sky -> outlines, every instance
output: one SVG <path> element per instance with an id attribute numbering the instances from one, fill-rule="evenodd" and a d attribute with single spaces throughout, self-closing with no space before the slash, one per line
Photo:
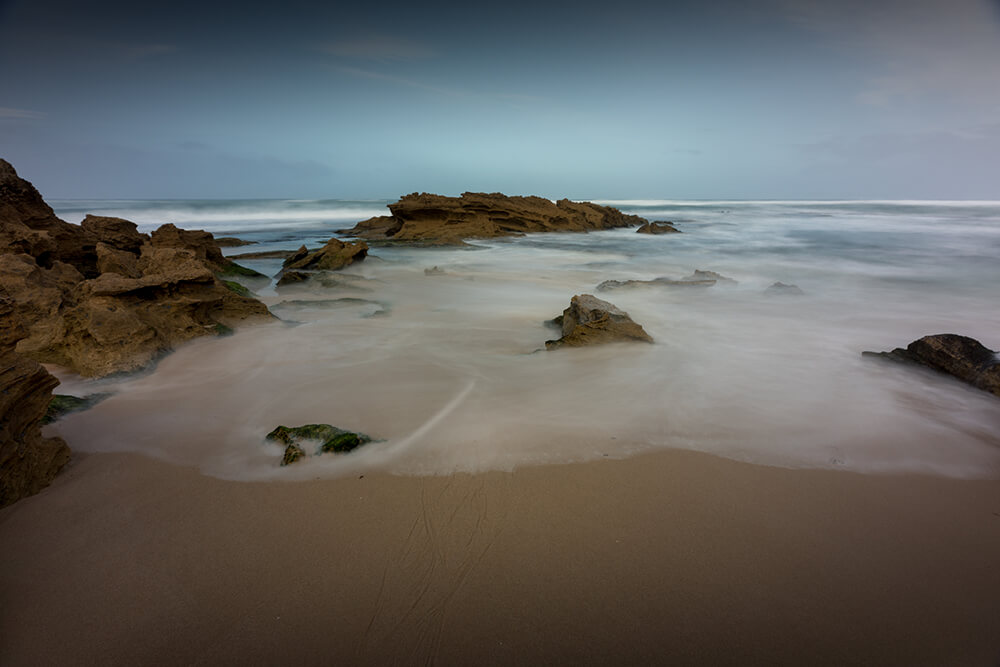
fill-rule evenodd
<path id="1" fill-rule="evenodd" d="M 453 3 L 372 3 L 254 2 L 0 0 L 0 154 L 50 198 L 393 198 L 416 190 L 454 195 L 467 190 L 599 199 L 1000 199 L 1000 0 L 718 0 L 714 2 L 508 2 L 481 6 Z"/>

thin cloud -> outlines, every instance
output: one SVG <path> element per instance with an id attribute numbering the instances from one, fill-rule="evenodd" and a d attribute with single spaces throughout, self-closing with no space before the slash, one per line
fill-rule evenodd
<path id="1" fill-rule="evenodd" d="M 46 117 L 47 113 L 32 110 L 6 107 L 0 107 L 0 120 L 34 120 Z"/>
<path id="2" fill-rule="evenodd" d="M 930 96 L 948 96 L 957 101 L 985 104 L 995 108 L 1000 99 L 1000 28 L 996 8 L 989 0 L 956 0 L 946 3 L 935 0 L 850 0 L 834 3 L 823 0 L 778 0 L 787 20 L 822 37 L 826 43 L 852 57 L 863 57 L 869 62 L 871 74 L 860 83 L 857 100 L 865 105 L 884 106 Z"/>
<path id="3" fill-rule="evenodd" d="M 425 44 L 386 35 L 370 35 L 366 36 L 323 43 L 317 49 L 324 53 L 342 58 L 383 62 L 388 61 L 406 61 L 426 59 L 436 56 L 436 52 Z"/>

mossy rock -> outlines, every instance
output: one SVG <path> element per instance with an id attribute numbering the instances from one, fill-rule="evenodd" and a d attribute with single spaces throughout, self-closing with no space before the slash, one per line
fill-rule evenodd
<path id="1" fill-rule="evenodd" d="M 221 323 L 217 323 L 212 327 L 217 336 L 223 337 L 224 336 L 229 336 L 234 334 L 234 330 L 233 328 Z"/>
<path id="2" fill-rule="evenodd" d="M 285 456 L 287 460 L 290 447 L 300 447 L 302 441 L 314 441 L 319 443 L 317 454 L 329 452 L 342 453 L 351 451 L 362 445 L 373 441 L 369 436 L 337 428 L 327 424 L 309 424 L 297 427 L 279 426 L 266 435 L 266 439 L 279 442 L 287 445 Z M 301 456 L 296 456 L 293 460 L 298 460 Z"/>
<path id="3" fill-rule="evenodd" d="M 265 279 L 268 277 L 259 272 L 241 265 L 230 260 L 216 275 L 220 277 L 227 276 L 241 276 L 249 278 L 261 278 Z"/>
<path id="4" fill-rule="evenodd" d="M 53 395 L 46 412 L 42 420 L 42 424 L 49 424 L 56 421 L 66 415 L 71 413 L 85 410 L 90 408 L 111 395 L 110 393 L 98 393 L 88 395 L 84 397 L 79 397 L 68 395 Z"/>
<path id="5" fill-rule="evenodd" d="M 247 288 L 238 282 L 226 280 L 222 280 L 222 283 L 229 289 L 240 296 L 247 298 L 254 298 L 254 294 Z"/>

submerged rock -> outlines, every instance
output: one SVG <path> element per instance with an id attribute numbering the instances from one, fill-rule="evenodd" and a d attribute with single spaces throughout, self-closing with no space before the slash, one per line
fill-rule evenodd
<path id="1" fill-rule="evenodd" d="M 625 288 L 658 287 L 709 287 L 716 284 L 716 280 L 712 279 L 703 279 L 691 280 L 687 279 L 677 280 L 662 277 L 651 280 L 644 281 L 638 280 L 629 280 L 625 281 L 611 280 L 604 281 L 597 286 L 597 291 L 608 291 Z"/>
<path id="2" fill-rule="evenodd" d="M 673 223 L 666 221 L 655 221 L 651 222 L 648 222 L 640 226 L 636 231 L 636 233 L 658 235 L 672 233 L 680 233 L 680 231 L 674 227 Z"/>
<path id="3" fill-rule="evenodd" d="M 428 268 L 424 268 L 424 275 L 428 276 L 441 275 L 447 275 L 446 271 L 435 265 L 435 266 Z"/>
<path id="4" fill-rule="evenodd" d="M 793 296 L 801 296 L 805 294 L 803 290 L 796 285 L 792 284 L 787 284 L 780 282 L 776 282 L 765 289 L 765 294 L 770 295 Z"/>
<path id="5" fill-rule="evenodd" d="M 714 271 L 708 271 L 697 269 L 690 275 L 681 279 L 683 281 L 690 282 L 694 282 L 710 280 L 720 283 L 732 285 L 737 285 L 739 282 L 734 279 L 724 276 Z"/>
<path id="6" fill-rule="evenodd" d="M 1000 361 L 996 352 L 987 348 L 975 339 L 957 334 L 939 334 L 926 336 L 910 343 L 906 349 L 897 348 L 889 352 L 862 352 L 863 356 L 880 358 L 892 361 L 917 364 L 948 374 L 971 385 L 1000 397 Z"/>
<path id="7" fill-rule="evenodd" d="M 42 424 L 48 424 L 56 421 L 68 414 L 87 410 L 111 395 L 110 393 L 96 393 L 82 397 L 78 397 L 69 395 L 53 394 L 48 406 L 47 410 L 42 420 Z"/>
<path id="8" fill-rule="evenodd" d="M 646 223 L 645 219 L 632 215 L 627 215 L 616 209 L 586 202 L 575 202 L 565 199 L 555 202 L 539 197 L 508 196 L 498 193 L 466 193 L 457 198 L 424 193 L 413 193 L 388 206 L 391 215 L 368 219 L 340 233 L 372 241 L 391 241 L 396 243 L 441 245 L 462 244 L 465 239 L 502 237 L 536 232 L 575 231 L 580 232 L 634 226 Z"/>
<path id="9" fill-rule="evenodd" d="M 587 294 L 573 296 L 570 305 L 561 316 L 551 322 L 561 324 L 562 337 L 557 340 L 545 341 L 546 349 L 551 350 L 566 346 L 573 347 L 625 341 L 636 341 L 652 343 L 653 339 L 646 333 L 642 326 L 634 322 L 629 315 L 612 304 Z"/>
<path id="10" fill-rule="evenodd" d="M 302 446 L 303 442 L 309 441 L 318 442 L 317 455 L 328 452 L 337 453 L 343 453 L 351 451 L 373 440 L 365 434 L 348 431 L 326 424 L 309 424 L 297 427 L 279 426 L 266 435 L 266 439 L 287 445 L 283 458 L 282 465 L 287 465 L 296 461 L 305 456 L 305 452 Z"/>

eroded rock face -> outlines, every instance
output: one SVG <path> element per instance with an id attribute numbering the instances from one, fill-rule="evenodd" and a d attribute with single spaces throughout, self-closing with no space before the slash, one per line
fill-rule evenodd
<path id="1" fill-rule="evenodd" d="M 624 341 L 653 343 L 653 339 L 646 333 L 642 326 L 633 321 L 628 315 L 609 302 L 601 300 L 589 294 L 572 296 L 570 307 L 564 310 L 562 316 L 553 321 L 556 325 L 561 325 L 562 337 L 557 340 L 545 341 L 546 349 L 551 350 L 566 346 L 574 347 Z"/>
<path id="2" fill-rule="evenodd" d="M 16 305 L 4 290 L 0 287 L 0 319 L 5 325 L 0 330 L 0 507 L 6 506 L 47 486 L 69 459 L 70 450 L 61 438 L 42 438 L 41 427 L 51 399 L 51 391 L 59 382 L 40 365 L 14 352 L 13 345 L 27 331 L 15 316 Z"/>
<path id="3" fill-rule="evenodd" d="M 975 339 L 955 334 L 938 334 L 926 336 L 910 343 L 906 349 L 897 348 L 889 352 L 863 352 L 864 356 L 878 357 L 894 361 L 907 362 L 923 365 L 953 376 L 971 385 L 1000 397 L 1000 360 L 995 352 L 987 348 Z"/>
<path id="4" fill-rule="evenodd" d="M 89 216 L 78 226 L 58 220 L 31 184 L 18 177 L 9 163 L 0 160 L 0 240 L 10 240 L 9 245 L 0 245 L 0 289 L 9 297 L 12 315 L 24 330 L 15 350 L 39 361 L 61 364 L 87 377 L 139 370 L 181 342 L 200 336 L 219 334 L 244 321 L 271 318 L 264 304 L 231 291 L 215 274 L 227 270 L 232 263 L 224 258 L 208 232 L 182 230 L 166 224 L 149 236 L 139 233 L 133 223 L 117 218 Z"/>
<path id="5" fill-rule="evenodd" d="M 499 193 L 463 193 L 459 198 L 423 193 L 413 193 L 388 206 L 392 215 L 371 218 L 342 233 L 369 240 L 433 244 L 461 244 L 464 239 L 508 236 L 539 232 L 570 231 L 580 232 L 634 226 L 647 223 L 642 217 L 624 214 L 616 209 L 585 202 L 575 202 L 565 199 L 555 202 L 539 197 L 509 197 Z"/>
<path id="6" fill-rule="evenodd" d="M 709 287 L 716 284 L 716 279 L 689 279 L 675 280 L 665 277 L 661 277 L 650 280 L 629 280 L 625 281 L 613 280 L 606 280 L 599 284 L 596 289 L 599 291 L 609 291 L 619 289 L 625 289 L 651 287 Z"/>

